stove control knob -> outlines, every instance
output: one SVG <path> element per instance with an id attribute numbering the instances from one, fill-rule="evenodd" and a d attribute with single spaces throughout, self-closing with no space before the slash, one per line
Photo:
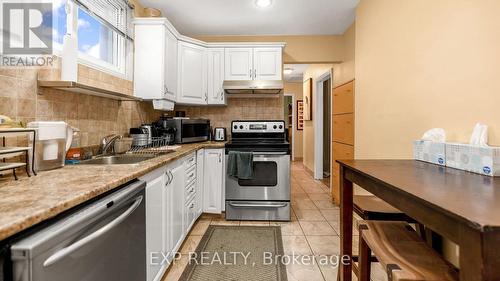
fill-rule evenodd
<path id="1" fill-rule="evenodd" d="M 275 125 L 272 127 L 276 130 L 277 129 L 277 125 Z"/>
<path id="2" fill-rule="evenodd" d="M 238 127 L 242 130 L 244 128 L 243 125 L 241 125 Z"/>
<path id="3" fill-rule="evenodd" d="M 281 125 L 279 125 L 279 129 L 283 129 L 283 126 Z"/>
<path id="4" fill-rule="evenodd" d="M 239 127 L 236 125 L 235 124 L 233 128 L 236 129 Z"/>

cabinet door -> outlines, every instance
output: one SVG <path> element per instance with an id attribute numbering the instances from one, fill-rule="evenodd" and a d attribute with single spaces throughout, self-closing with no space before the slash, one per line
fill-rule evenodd
<path id="1" fill-rule="evenodd" d="M 178 87 L 179 85 L 177 102 L 184 104 L 207 104 L 207 92 L 206 75 L 207 77 L 206 64 L 207 59 L 206 52 L 206 48 L 192 44 L 183 42 L 179 42 L 178 51 L 179 49 L 179 56 Z"/>
<path id="2" fill-rule="evenodd" d="M 170 209 L 171 213 L 172 245 L 173 245 L 172 250 L 177 251 L 182 243 L 185 234 L 184 231 L 184 222 L 185 196 L 185 178 L 184 165 L 179 161 L 172 165 L 171 174 L 173 176 L 171 184 L 172 194 L 172 200 Z"/>
<path id="3" fill-rule="evenodd" d="M 254 73 L 254 80 L 282 80 L 282 48 L 255 48 L 253 57 Z"/>
<path id="4" fill-rule="evenodd" d="M 252 80 L 253 66 L 253 48 L 225 48 L 225 80 Z"/>
<path id="5" fill-rule="evenodd" d="M 165 62 L 166 64 L 165 68 L 166 72 L 165 77 L 165 84 L 166 97 L 168 100 L 175 101 L 178 89 L 177 90 L 178 76 L 177 74 L 178 70 L 178 41 L 176 37 L 168 30 L 166 30 L 166 58 Z"/>
<path id="6" fill-rule="evenodd" d="M 202 214 L 203 210 L 203 204 L 204 174 L 204 156 L 205 150 L 201 149 L 197 151 L 197 179 L 196 194 L 195 205 L 196 203 L 197 217 L 198 217 Z"/>
<path id="7" fill-rule="evenodd" d="M 144 99 L 161 99 L 165 98 L 165 78 L 166 56 L 165 52 L 166 44 L 165 37 L 166 31 L 166 27 L 161 24 L 154 25 L 140 24 L 136 24 L 135 28 L 134 55 L 134 95 Z"/>
<path id="8" fill-rule="evenodd" d="M 225 104 L 225 97 L 223 87 L 224 75 L 224 49 L 220 48 L 213 48 L 208 50 L 208 104 L 218 105 Z"/>
<path id="9" fill-rule="evenodd" d="M 204 175 L 204 185 L 203 198 L 204 212 L 209 213 L 213 213 L 220 214 L 222 211 L 222 201 L 223 169 L 223 165 L 224 149 L 206 149 L 205 152 L 204 166 L 205 170 Z"/>
<path id="10" fill-rule="evenodd" d="M 158 257 L 162 257 L 160 253 L 165 250 L 165 235 L 164 231 L 167 218 L 164 211 L 164 193 L 165 187 L 164 174 L 162 170 L 157 170 L 145 176 L 144 180 L 147 182 L 146 189 L 146 240 L 147 256 L 146 258 L 148 262 L 147 276 L 147 280 L 154 280 L 159 273 L 162 267 L 160 264 L 150 264 L 151 256 Z"/>

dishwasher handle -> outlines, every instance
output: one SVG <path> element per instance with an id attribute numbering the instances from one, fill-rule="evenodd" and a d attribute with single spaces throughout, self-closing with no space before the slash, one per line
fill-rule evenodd
<path id="1" fill-rule="evenodd" d="M 139 206 L 143 200 L 143 196 L 138 196 L 134 202 L 128 209 L 115 219 L 106 225 L 97 230 L 91 234 L 64 248 L 58 251 L 45 260 L 43 264 L 44 267 L 48 267 L 59 261 L 87 244 L 103 235 L 117 226 L 129 217 Z"/>

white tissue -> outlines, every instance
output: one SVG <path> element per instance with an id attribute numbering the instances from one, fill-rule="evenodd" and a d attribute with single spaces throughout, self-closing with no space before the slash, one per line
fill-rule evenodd
<path id="1" fill-rule="evenodd" d="M 444 129 L 440 128 L 433 128 L 424 133 L 424 134 L 421 139 L 422 140 L 430 141 L 435 142 L 444 143 L 446 140 L 446 134 Z"/>
<path id="2" fill-rule="evenodd" d="M 474 128 L 473 132 L 470 139 L 470 143 L 471 145 L 484 146 L 488 146 L 487 142 L 488 140 L 488 126 L 480 123 L 477 123 Z"/>

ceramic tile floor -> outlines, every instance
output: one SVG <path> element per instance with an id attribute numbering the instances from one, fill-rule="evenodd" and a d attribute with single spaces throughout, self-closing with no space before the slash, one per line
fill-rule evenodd
<path id="1" fill-rule="evenodd" d="M 198 221 L 191 231 L 180 251 L 185 254 L 195 250 L 198 244 L 209 225 L 273 225 L 281 227 L 285 254 L 308 255 L 315 255 L 317 262 L 310 265 L 291 265 L 287 266 L 288 281 L 337 281 L 337 268 L 331 265 L 321 265 L 318 259 L 322 255 L 338 255 L 340 251 L 339 225 L 340 213 L 339 207 L 331 203 L 329 189 L 323 182 L 314 180 L 310 174 L 306 172 L 302 164 L 298 162 L 293 162 L 291 183 L 292 193 L 292 222 L 271 222 L 225 221 L 222 217 L 204 215 Z M 162 281 L 171 281 L 178 280 L 188 261 L 186 257 L 174 262 L 165 275 Z M 386 281 L 387 277 L 383 270 L 377 262 L 372 265 L 372 281 Z M 357 231 L 353 230 L 355 235 L 353 251 L 357 253 L 357 246 L 358 240 Z"/>

